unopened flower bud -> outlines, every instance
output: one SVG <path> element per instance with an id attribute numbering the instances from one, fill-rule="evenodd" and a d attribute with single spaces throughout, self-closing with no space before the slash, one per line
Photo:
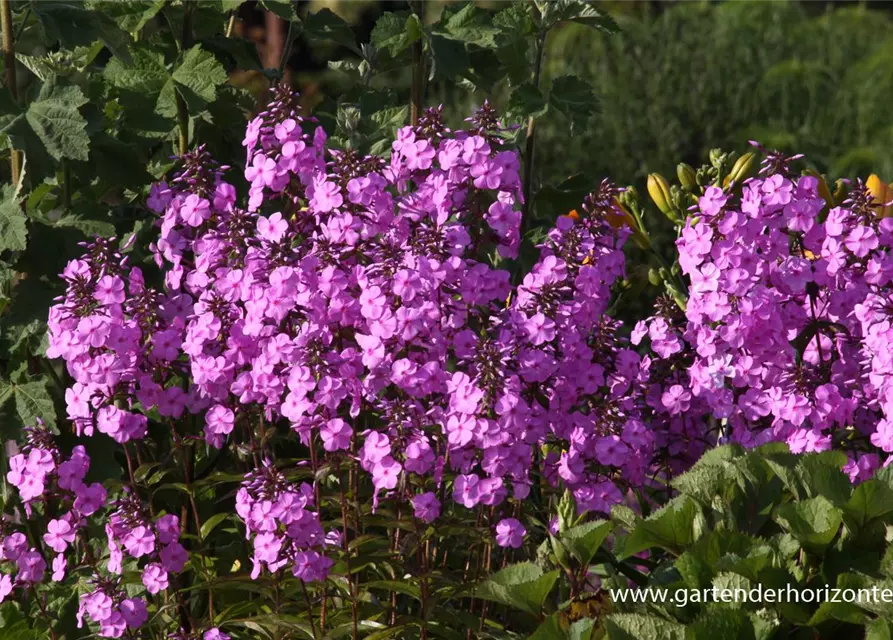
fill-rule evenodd
<path id="1" fill-rule="evenodd" d="M 885 218 L 893 215 L 893 190 L 890 185 L 884 182 L 875 174 L 871 174 L 866 182 L 866 186 L 869 193 L 872 197 L 874 207 L 879 218 Z"/>
<path id="2" fill-rule="evenodd" d="M 730 182 L 739 184 L 749 177 L 751 169 L 753 168 L 756 155 L 752 152 L 748 152 L 740 157 L 734 164 L 728 176 Z"/>
<path id="3" fill-rule="evenodd" d="M 653 202 L 664 215 L 669 216 L 674 215 L 671 203 L 671 192 L 669 184 L 665 178 L 658 174 L 654 173 L 648 175 L 647 182 L 647 190 Z"/>
<path id="4" fill-rule="evenodd" d="M 691 166 L 685 163 L 679 163 L 677 166 L 677 176 L 680 183 L 685 191 L 691 192 L 697 189 L 698 186 L 695 171 Z"/>

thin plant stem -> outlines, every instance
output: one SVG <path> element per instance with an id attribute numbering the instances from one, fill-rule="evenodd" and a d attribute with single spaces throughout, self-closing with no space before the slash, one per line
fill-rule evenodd
<path id="1" fill-rule="evenodd" d="M 342 522 L 342 542 L 345 554 L 345 566 L 347 574 L 348 588 L 350 595 L 350 599 L 352 619 L 352 636 L 353 640 L 358 640 L 358 610 L 356 597 L 351 570 L 349 541 L 348 508 L 343 485 L 339 487 Z M 348 478 L 349 483 L 353 473 L 352 466 Z"/>
<path id="2" fill-rule="evenodd" d="M 0 0 L 0 23 L 2 23 L 2 38 L 3 56 L 5 68 L 5 81 L 14 101 L 18 101 L 15 52 L 14 47 L 15 43 L 13 32 L 11 0 Z M 10 148 L 10 164 L 12 184 L 18 185 L 21 173 L 21 155 L 20 151 Z"/>
<path id="3" fill-rule="evenodd" d="M 308 618 L 310 622 L 311 629 L 314 640 L 319 637 L 316 627 L 316 624 L 313 615 L 312 604 L 307 590 L 306 585 L 302 579 L 300 582 L 305 600 L 308 608 Z"/>
<path id="4" fill-rule="evenodd" d="M 289 20 L 286 38 L 283 48 L 278 68 L 279 72 L 279 77 L 283 78 L 286 70 L 291 50 L 293 39 L 294 41 L 294 22 Z"/>
<path id="5" fill-rule="evenodd" d="M 524 177 L 522 186 L 524 199 L 520 234 L 523 242 L 524 235 L 529 231 L 532 206 L 534 169 L 536 146 L 536 119 L 533 115 L 528 118 L 524 159 Z M 535 48 L 535 56 L 533 84 L 539 90 L 541 74 L 545 51 L 545 44 L 547 32 L 543 31 L 537 37 Z"/>
<path id="6" fill-rule="evenodd" d="M 412 79 L 410 103 L 410 121 L 413 126 L 417 124 L 423 108 L 425 76 L 425 67 L 426 67 L 424 55 L 423 42 L 421 38 L 412 44 Z M 419 20 L 421 20 L 423 7 L 423 3 L 418 0 L 412 0 L 409 7 Z"/>
<path id="7" fill-rule="evenodd" d="M 184 155 L 188 152 L 189 140 L 189 117 L 188 106 L 179 91 L 175 91 L 177 111 L 178 129 L 178 151 L 180 156 Z M 194 3 L 185 3 L 181 36 L 180 43 L 180 49 L 183 54 L 191 46 L 192 38 L 192 15 L 195 5 Z"/>

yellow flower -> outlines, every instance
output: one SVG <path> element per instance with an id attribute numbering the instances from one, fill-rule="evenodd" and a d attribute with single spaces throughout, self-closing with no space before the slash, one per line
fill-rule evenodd
<path id="1" fill-rule="evenodd" d="M 893 188 L 888 184 L 884 182 L 875 174 L 871 174 L 866 182 L 866 186 L 874 202 L 874 206 L 878 209 L 877 213 L 878 217 L 883 218 L 893 216 Z"/>

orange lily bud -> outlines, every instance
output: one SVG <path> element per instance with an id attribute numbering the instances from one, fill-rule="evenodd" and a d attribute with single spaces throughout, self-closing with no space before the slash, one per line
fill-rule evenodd
<path id="1" fill-rule="evenodd" d="M 893 213 L 893 190 L 890 185 L 884 182 L 875 174 L 871 174 L 866 182 L 866 186 L 874 202 L 874 206 L 877 207 L 877 215 L 881 218 L 890 217 Z"/>

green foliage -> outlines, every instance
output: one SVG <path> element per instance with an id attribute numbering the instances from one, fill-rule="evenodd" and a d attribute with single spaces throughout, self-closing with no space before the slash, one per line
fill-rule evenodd
<path id="1" fill-rule="evenodd" d="M 587 521 L 555 534 L 536 565 L 526 563 L 508 567 L 483 584 L 529 584 L 554 566 L 563 569 L 562 580 L 555 582 L 557 611 L 545 618 L 531 637 L 549 640 L 572 637 L 581 618 L 591 623 L 582 637 L 618 639 L 802 638 L 868 637 L 887 638 L 891 630 L 887 621 L 893 613 L 893 550 L 887 533 L 893 525 L 893 475 L 886 470 L 854 487 L 840 468 L 845 460 L 833 452 L 792 456 L 784 445 L 772 444 L 746 451 L 736 444 L 711 449 L 692 469 L 672 481 L 679 494 L 664 507 L 644 517 L 623 506 L 615 507 L 611 522 Z M 530 614 L 531 602 L 508 596 L 502 586 L 493 599 Z M 588 596 L 574 583 L 583 575 L 601 575 L 601 586 Z M 645 597 L 633 600 L 634 588 Z"/>

